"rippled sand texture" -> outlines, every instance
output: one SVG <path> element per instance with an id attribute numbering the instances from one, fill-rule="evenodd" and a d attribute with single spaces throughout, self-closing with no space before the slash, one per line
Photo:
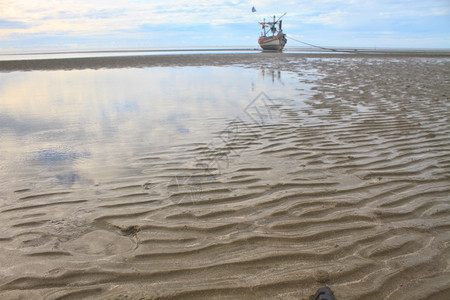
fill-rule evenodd
<path id="1" fill-rule="evenodd" d="M 271 111 L 257 116 L 248 109 L 251 119 L 233 119 L 225 123 L 215 142 L 182 145 L 164 153 L 146 153 L 131 159 L 136 175 L 81 190 L 50 190 L 38 193 L 32 190 L 15 191 L 16 202 L 1 206 L 0 253 L 0 297 L 5 298 L 40 298 L 59 299 L 96 298 L 118 299 L 153 298 L 306 299 L 320 286 L 329 285 L 339 299 L 444 299 L 450 296 L 449 248 L 450 210 L 450 124 L 449 120 L 450 62 L 448 58 L 346 56 L 333 58 L 327 57 L 284 56 L 267 67 L 298 72 L 300 81 L 314 83 L 313 91 L 299 90 L 295 103 L 277 100 L 265 106 Z M 243 60 L 240 64 L 258 67 L 253 62 Z"/>

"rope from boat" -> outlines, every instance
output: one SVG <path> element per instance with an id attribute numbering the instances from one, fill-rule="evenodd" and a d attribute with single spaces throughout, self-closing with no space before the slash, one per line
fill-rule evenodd
<path id="1" fill-rule="evenodd" d="M 286 35 L 288 38 L 295 41 L 312 47 L 319 48 L 324 50 L 335 51 L 339 51 L 336 49 L 328 48 L 315 45 L 301 41 L 296 39 L 291 36 Z"/>
<path id="2" fill-rule="evenodd" d="M 295 41 L 312 47 L 319 48 L 325 50 L 337 52 L 355 52 L 358 50 L 341 50 L 319 46 L 304 42 L 296 39 L 291 36 L 286 35 L 288 38 Z"/>

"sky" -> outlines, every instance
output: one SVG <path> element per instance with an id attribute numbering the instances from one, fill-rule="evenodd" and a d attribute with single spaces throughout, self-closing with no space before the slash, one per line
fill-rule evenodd
<path id="1" fill-rule="evenodd" d="M 287 13 L 283 20 L 283 29 L 288 36 L 288 46 L 295 47 L 304 45 L 293 40 L 289 37 L 312 44 L 326 47 L 413 48 L 450 48 L 450 0 L 281 0 L 72 0 L 0 0 L 0 52 L 39 50 L 77 50 L 194 47 L 258 47 L 257 39 L 261 32 L 258 21 Z M 251 11 L 254 6 L 257 12 Z"/>

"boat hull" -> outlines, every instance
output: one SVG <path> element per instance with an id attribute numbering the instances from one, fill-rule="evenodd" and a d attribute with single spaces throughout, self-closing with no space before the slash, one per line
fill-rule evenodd
<path id="1" fill-rule="evenodd" d="M 259 38 L 258 42 L 260 46 L 263 50 L 272 51 L 281 51 L 284 47 L 287 41 L 284 35 L 280 36 L 270 37 L 263 37 Z"/>

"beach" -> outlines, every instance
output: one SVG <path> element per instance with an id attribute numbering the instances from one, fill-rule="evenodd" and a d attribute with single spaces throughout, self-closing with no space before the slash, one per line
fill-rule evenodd
<path id="1" fill-rule="evenodd" d="M 0 61 L 0 137 L 2 141 L 0 166 L 0 299 L 308 299 L 321 286 L 330 286 L 337 299 L 444 299 L 450 297 L 449 245 L 450 241 L 450 55 L 444 54 L 410 53 L 340 54 L 237 53 L 217 54 L 168 55 Z"/>

